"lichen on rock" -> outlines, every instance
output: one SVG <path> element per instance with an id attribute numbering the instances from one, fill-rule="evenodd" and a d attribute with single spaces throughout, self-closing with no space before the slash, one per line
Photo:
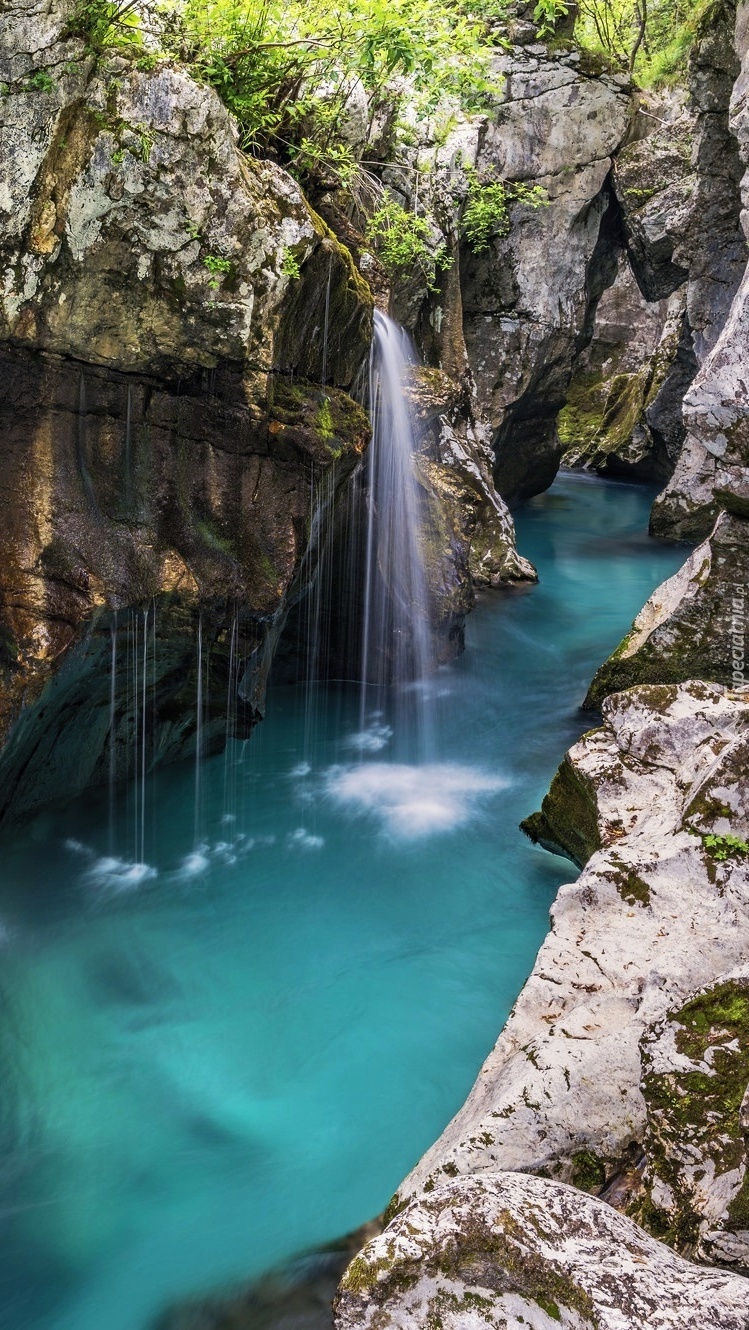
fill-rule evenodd
<path id="1" fill-rule="evenodd" d="M 493 1172 L 443 1183 L 427 1196 L 414 1199 L 380 1236 L 373 1239 L 345 1271 L 335 1306 L 335 1330 L 403 1330 L 410 1326 L 439 1327 L 443 1330 L 556 1330 L 639 1330 L 646 1325 L 665 1330 L 696 1330 L 707 1322 L 713 1330 L 745 1330 L 747 1281 L 725 1272 L 700 1270 L 645 1234 L 636 1224 L 600 1201 L 559 1183 L 515 1173 Z"/>

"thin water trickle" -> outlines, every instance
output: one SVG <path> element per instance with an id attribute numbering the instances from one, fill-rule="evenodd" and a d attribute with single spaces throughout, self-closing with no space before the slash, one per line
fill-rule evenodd
<path id="1" fill-rule="evenodd" d="M 109 750 L 109 830 L 110 854 L 114 853 L 115 829 L 115 787 L 117 775 L 116 764 L 116 735 L 115 731 L 116 721 L 117 675 L 117 612 L 115 609 L 110 626 L 111 643 L 110 656 L 110 707 L 108 740 Z"/>
<path id="2" fill-rule="evenodd" d="M 197 669 L 195 759 L 194 790 L 194 843 L 196 850 L 201 841 L 202 764 L 203 760 L 203 628 L 202 614 L 198 616 L 197 637 Z"/>
<path id="3" fill-rule="evenodd" d="M 140 824 L 140 833 L 138 862 L 145 865 L 146 790 L 146 756 L 147 734 L 147 695 L 148 673 L 148 632 L 149 612 L 147 607 L 143 613 L 143 640 L 141 718 Z"/>
<path id="4" fill-rule="evenodd" d="M 126 406 L 126 419 L 124 453 L 125 502 L 129 504 L 132 491 L 132 385 L 128 384 Z"/>
<path id="5" fill-rule="evenodd" d="M 331 252 L 329 261 L 324 310 L 323 342 L 322 355 L 322 364 L 321 383 L 324 392 L 327 381 L 328 349 L 329 331 L 330 298 L 333 266 L 333 256 Z"/>
<path id="6" fill-rule="evenodd" d="M 237 693 L 238 683 L 238 612 L 234 610 L 230 629 L 225 727 L 224 773 L 223 778 L 223 807 L 222 822 L 227 823 L 235 821 L 236 815 L 236 765 L 230 742 L 233 737 L 236 726 Z"/>

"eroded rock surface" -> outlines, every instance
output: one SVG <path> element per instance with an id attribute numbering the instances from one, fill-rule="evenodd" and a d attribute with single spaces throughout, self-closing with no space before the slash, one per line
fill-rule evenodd
<path id="1" fill-rule="evenodd" d="M 657 588 L 638 615 L 629 634 L 595 674 L 583 706 L 594 710 L 606 695 L 638 683 L 676 682 L 697 677 L 729 685 L 746 681 L 747 581 L 749 577 L 749 525 L 744 518 L 722 512 L 709 539 L 696 548 L 678 572 Z"/>
<path id="2" fill-rule="evenodd" d="M 668 299 L 647 301 L 639 290 L 625 250 L 620 254 L 614 283 L 605 290 L 597 306 L 591 342 L 579 356 L 557 424 L 567 466 L 588 468 L 601 474 L 646 480 L 666 480 L 673 471 L 685 433 L 681 420 L 681 396 L 693 372 L 686 331 L 685 291 L 677 291 Z"/>
<path id="3" fill-rule="evenodd" d="M 4 454 L 0 470 L 0 741 L 17 725 L 0 761 L 3 817 L 96 780 L 134 727 L 125 667 L 118 672 L 113 719 L 105 680 L 116 611 L 123 650 L 131 632 L 123 610 L 149 615 L 158 676 L 149 764 L 190 748 L 195 730 L 196 641 L 201 618 L 206 659 L 216 650 L 216 690 L 235 623 L 245 683 L 247 724 L 258 716 L 276 618 L 306 543 L 311 484 L 333 465 L 351 470 L 367 440 L 367 421 L 345 392 L 369 348 L 372 296 L 349 256 L 304 200 L 296 183 L 277 166 L 242 159 L 231 120 L 214 93 L 168 62 L 138 61 L 136 48 L 94 59 L 67 30 L 73 3 L 14 0 L 0 19 L 0 75 L 6 88 L 0 108 L 0 228 Z M 52 684 L 62 662 L 67 666 L 59 688 Z M 326 306 L 332 335 L 324 338 Z"/>
<path id="4" fill-rule="evenodd" d="M 703 328 L 694 343 L 702 366 L 684 398 L 683 416 L 689 435 L 672 480 L 653 506 L 652 533 L 694 540 L 707 535 L 720 509 L 745 515 L 749 512 L 744 475 L 749 455 L 746 434 L 747 396 L 744 367 L 747 332 L 749 285 L 745 271 L 736 290 L 736 278 L 746 261 L 746 245 L 732 230 L 732 219 L 738 219 L 745 182 L 740 176 L 749 154 L 749 123 L 745 107 L 749 56 L 749 6 L 721 3 L 697 53 L 694 73 L 702 100 L 701 129 L 695 154 L 699 168 L 696 216 L 700 219 L 697 238 L 702 237 L 690 287 L 690 318 L 695 329 Z M 747 228 L 745 211 L 740 215 L 744 234 Z M 711 252 L 715 254 L 712 271 L 708 262 Z M 730 103 L 730 117 L 723 111 Z"/>
<path id="5" fill-rule="evenodd" d="M 749 834 L 746 798 L 749 695 L 708 683 L 633 688 L 605 700 L 603 728 L 590 732 L 572 749 L 539 814 L 525 825 L 532 836 L 586 864 L 579 880 L 561 888 L 552 910 L 552 927 L 500 1039 L 484 1065 L 466 1104 L 400 1188 L 395 1203 L 424 1199 L 451 1178 L 508 1170 L 543 1174 L 604 1195 L 620 1208 L 632 1207 L 645 1224 L 664 1201 L 656 1182 L 657 1152 L 649 1153 L 648 1139 L 657 1130 L 642 1078 L 653 1073 L 652 1047 L 670 1013 L 685 1013 L 703 990 L 725 982 L 744 963 L 749 937 L 749 858 L 741 847 Z M 742 1242 L 743 1204 L 730 1205 L 742 1191 L 746 1163 L 719 1141 L 711 1168 L 691 1197 L 692 1230 L 720 1231 L 721 1251 Z M 736 1122 L 734 1080 L 720 1113 Z M 703 1044 L 730 1043 L 733 1034 L 712 1038 L 702 1026 Z M 652 1229 L 661 1236 L 669 1222 L 656 1217 Z M 737 839 L 721 853 L 726 835 Z M 710 1259 L 722 1259 L 714 1242 Z"/>
<path id="6" fill-rule="evenodd" d="M 551 52 L 530 23 L 516 25 L 516 45 L 495 60 L 495 108 L 490 115 L 468 119 L 458 115 L 445 137 L 397 147 L 402 165 L 389 165 L 383 176 L 389 188 L 412 207 L 417 203 L 435 222 L 435 240 L 445 243 L 452 263 L 432 294 L 423 282 L 404 283 L 397 294 L 396 313 L 414 329 L 429 358 L 457 376 L 469 368 L 475 388 L 476 407 L 491 425 L 496 487 L 508 502 L 542 491 L 554 480 L 562 450 L 555 425 L 577 353 L 589 335 L 588 324 L 599 296 L 615 275 L 610 253 L 611 199 L 607 184 L 612 156 L 629 131 L 633 107 L 626 78 L 589 67 L 579 52 L 566 49 Z M 485 183 L 498 179 L 542 188 L 546 205 L 512 204 L 508 234 L 491 236 L 487 247 L 476 254 L 461 238 L 461 217 L 469 187 L 465 167 Z"/>
<path id="7" fill-rule="evenodd" d="M 441 1182 L 431 1194 L 414 1199 L 355 1259 L 343 1277 L 335 1310 L 336 1330 L 377 1330 L 438 1325 L 448 1330 L 479 1330 L 486 1325 L 499 1330 L 552 1330 L 556 1326 L 576 1330 L 701 1330 L 744 1330 L 749 1323 L 746 1280 L 720 1271 L 698 1269 L 646 1235 L 637 1225 L 602 1202 L 557 1182 L 505 1172 Z"/>

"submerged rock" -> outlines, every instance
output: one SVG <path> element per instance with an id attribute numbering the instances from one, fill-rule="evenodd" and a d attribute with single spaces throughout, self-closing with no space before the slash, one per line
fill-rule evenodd
<path id="1" fill-rule="evenodd" d="M 604 1203 L 562 1184 L 519 1174 L 490 1171 L 479 1176 L 442 1181 L 431 1194 L 415 1199 L 356 1257 L 344 1275 L 335 1308 L 336 1330 L 385 1330 L 438 1325 L 447 1330 L 478 1330 L 486 1325 L 497 1330 L 550 1330 L 558 1324 L 572 1330 L 696 1330 L 746 1330 L 748 1281 L 725 1272 L 700 1270 L 645 1234 L 642 1229 Z"/>

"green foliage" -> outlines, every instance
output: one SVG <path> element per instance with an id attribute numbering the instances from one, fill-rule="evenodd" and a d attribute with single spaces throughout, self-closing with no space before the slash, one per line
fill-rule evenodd
<path id="1" fill-rule="evenodd" d="M 212 279 L 208 286 L 214 289 L 218 289 L 224 279 L 232 273 L 233 267 L 231 260 L 222 256 L 211 254 L 204 256 L 202 261 L 204 265 L 212 275 Z"/>
<path id="2" fill-rule="evenodd" d="M 602 53 L 623 69 L 629 70 L 641 86 L 649 86 L 674 80 L 684 73 L 690 50 L 704 23 L 708 21 L 713 0 L 579 0 L 579 9 L 575 32 L 576 38 L 586 49 Z"/>
<path id="3" fill-rule="evenodd" d="M 24 86 L 25 90 L 33 91 L 50 92 L 54 91 L 56 84 L 52 78 L 46 70 L 39 70 L 26 79 Z"/>
<path id="4" fill-rule="evenodd" d="M 280 269 L 281 273 L 291 279 L 298 280 L 301 276 L 301 268 L 298 260 L 290 249 L 286 248 L 283 257 Z"/>
<path id="5" fill-rule="evenodd" d="M 243 148 L 263 152 L 272 147 L 283 156 L 290 147 L 308 158 L 311 145 L 318 154 L 328 154 L 332 144 L 340 144 L 339 132 L 350 97 L 361 86 L 374 107 L 379 99 L 398 100 L 394 80 L 409 79 L 408 97 L 424 116 L 433 112 L 446 96 L 455 96 L 467 107 L 477 107 L 495 90 L 488 74 L 495 39 L 490 24 L 505 8 L 499 0 L 479 0 L 478 9 L 449 0 L 187 0 L 173 20 L 173 53 L 188 62 L 197 76 L 214 86 L 240 122 Z"/>
<path id="6" fill-rule="evenodd" d="M 444 241 L 434 245 L 432 228 L 426 218 L 414 213 L 406 212 L 391 196 L 386 196 L 370 218 L 367 230 L 367 238 L 373 245 L 384 267 L 391 277 L 401 276 L 415 270 L 420 270 L 429 290 L 436 290 L 436 276 L 438 271 L 451 267 L 452 259 L 448 254 Z"/>
<path id="7" fill-rule="evenodd" d="M 719 861 L 725 861 L 729 856 L 749 854 L 749 843 L 734 835 L 730 834 L 721 835 L 710 833 L 702 836 L 703 846 L 710 851 L 713 858 Z"/>
<path id="8" fill-rule="evenodd" d="M 140 29 L 141 20 L 135 9 L 137 0 L 78 0 L 64 34 L 82 38 L 91 50 L 98 51 L 107 46 L 141 44 L 142 40 Z"/>
<path id="9" fill-rule="evenodd" d="M 569 7 L 565 0 L 537 0 L 533 15 L 534 20 L 539 26 L 539 35 L 543 37 L 553 34 L 557 23 L 560 18 L 566 17 L 569 11 Z"/>
<path id="10" fill-rule="evenodd" d="M 467 200 L 463 215 L 463 232 L 470 247 L 476 254 L 488 249 L 492 237 L 502 237 L 508 234 L 510 227 L 510 206 L 514 203 L 523 203 L 535 209 L 548 204 L 548 193 L 543 187 L 498 179 L 482 182 L 474 167 L 464 167 L 468 182 Z"/>
<path id="11" fill-rule="evenodd" d="M 351 188 L 358 176 L 360 168 L 350 147 L 346 144 L 329 141 L 324 151 L 311 137 L 305 136 L 297 149 L 292 147 L 290 151 L 290 163 L 298 174 L 305 176 L 315 175 L 321 173 L 328 176 L 332 175 L 338 184 L 345 188 Z"/>

